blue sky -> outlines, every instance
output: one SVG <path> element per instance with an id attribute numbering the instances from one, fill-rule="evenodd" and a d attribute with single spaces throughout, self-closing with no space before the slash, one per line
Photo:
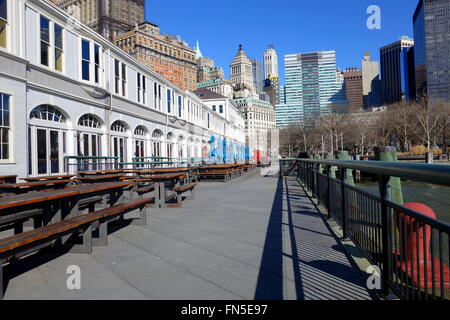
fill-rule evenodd
<path id="1" fill-rule="evenodd" d="M 258 0 L 199 0 L 190 2 L 179 0 L 146 0 L 146 19 L 159 25 L 162 33 L 178 34 L 193 47 L 198 38 L 203 55 L 214 59 L 217 66 L 223 67 L 227 78 L 229 74 L 229 64 L 236 54 L 239 43 L 243 45 L 248 57 L 262 60 L 264 50 L 271 44 L 275 46 L 279 59 L 281 82 L 284 83 L 283 60 L 285 54 L 326 50 L 337 50 L 337 66 L 342 69 L 352 66 L 360 67 L 364 51 L 369 50 L 374 60 L 379 60 L 379 48 L 396 40 L 403 35 L 413 37 L 412 16 L 419 0 L 280 0 L 274 1 Z M 381 30 L 369 30 L 366 26 L 366 21 L 369 16 L 366 12 L 369 5 L 378 5 L 381 9 Z"/>

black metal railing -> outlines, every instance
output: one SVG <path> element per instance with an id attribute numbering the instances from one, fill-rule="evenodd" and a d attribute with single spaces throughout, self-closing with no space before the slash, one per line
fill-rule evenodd
<path id="1" fill-rule="evenodd" d="M 82 171 L 92 171 L 107 170 L 118 169 L 119 165 L 119 157 L 105 156 L 64 156 L 64 167 L 65 173 L 69 174 L 73 174 Z"/>
<path id="2" fill-rule="evenodd" d="M 450 225 L 392 201 L 391 196 L 391 176 L 450 187 L 450 166 L 372 161 L 289 159 L 279 168 L 289 168 L 295 163 L 296 170 L 280 170 L 281 174 L 296 175 L 301 183 L 327 208 L 329 217 L 334 218 L 342 228 L 344 238 L 350 238 L 372 264 L 378 266 L 382 277 L 382 293 L 387 296 L 393 293 L 402 299 L 450 299 Z M 379 195 L 375 195 L 349 183 L 350 169 L 362 171 L 377 175 L 379 183 Z"/>

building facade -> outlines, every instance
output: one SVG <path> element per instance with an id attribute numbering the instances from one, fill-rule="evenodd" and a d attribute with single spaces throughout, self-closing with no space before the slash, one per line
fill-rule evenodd
<path id="1" fill-rule="evenodd" d="M 145 18 L 144 11 L 145 0 L 130 0 L 126 1 L 120 0 L 50 0 L 68 12 L 77 19 L 88 25 L 98 33 L 112 41 L 116 36 L 129 30 L 137 24 L 144 22 Z"/>
<path id="2" fill-rule="evenodd" d="M 251 59 L 252 65 L 253 85 L 255 91 L 258 95 L 262 93 L 263 91 L 263 83 L 262 74 L 263 70 L 262 69 L 262 65 L 260 61 L 256 59 Z"/>
<path id="3" fill-rule="evenodd" d="M 444 0 L 420 0 L 413 18 L 415 43 L 415 47 L 414 51 L 416 87 L 418 97 L 426 96 L 430 99 L 441 99 L 446 101 L 450 101 L 450 7 L 450 1 Z"/>
<path id="4" fill-rule="evenodd" d="M 380 106 L 382 103 L 382 98 L 381 81 L 379 78 L 379 63 L 376 61 L 371 61 L 370 51 L 366 51 L 362 60 L 361 65 L 363 88 L 363 98 L 364 108 L 369 108 L 375 106 Z"/>
<path id="5" fill-rule="evenodd" d="M 239 85 L 246 88 L 251 92 L 255 92 L 253 77 L 253 69 L 251 60 L 247 56 L 243 49 L 242 45 L 239 45 L 238 51 L 230 66 L 231 83 L 235 86 Z"/>
<path id="6" fill-rule="evenodd" d="M 352 113 L 364 108 L 362 107 L 364 106 L 363 101 L 363 88 L 362 71 L 355 67 L 353 68 L 348 68 L 343 72 L 345 92 L 345 98 L 349 103 L 347 112 Z"/>
<path id="7" fill-rule="evenodd" d="M 388 104 L 392 104 L 406 99 L 408 101 L 413 95 L 411 83 L 414 83 L 411 79 L 414 69 L 414 62 L 411 58 L 413 54 L 412 49 L 415 41 L 407 37 L 403 37 L 399 40 L 380 49 L 381 76 L 383 95 L 383 103 Z"/>
<path id="8" fill-rule="evenodd" d="M 249 148 L 252 158 L 258 161 L 267 161 L 270 157 L 269 150 L 272 150 L 271 137 L 272 130 L 276 128 L 276 116 L 274 108 L 270 103 L 262 100 L 250 97 L 244 97 L 240 98 L 236 98 L 233 100 L 243 114 L 244 115 L 246 139 L 246 144 Z"/>
<path id="9" fill-rule="evenodd" d="M 20 177 L 61 174 L 68 172 L 65 161 L 66 156 L 116 156 L 123 162 L 132 161 L 134 157 L 158 156 L 174 158 L 208 157 L 215 147 L 211 140 L 226 139 L 227 143 L 233 142 L 233 158 L 227 160 L 244 159 L 244 154 L 238 151 L 245 145 L 244 132 L 234 129 L 234 123 L 215 113 L 195 94 L 182 90 L 126 53 L 87 26 L 80 24 L 78 29 L 72 27 L 72 19 L 70 15 L 50 2 L 37 0 L 2 0 L 1 5 L 6 7 L 8 13 L 4 45 L 0 46 L 0 76 L 2 85 L 0 91 L 2 118 L 1 134 L 0 175 L 16 174 Z"/>
<path id="10" fill-rule="evenodd" d="M 177 36 L 173 36 L 168 34 L 160 35 L 160 29 L 157 25 L 146 22 L 135 26 L 132 30 L 121 34 L 114 38 L 115 44 L 122 49 L 127 52 L 134 58 L 146 65 L 149 68 L 157 72 L 165 78 L 184 90 L 196 90 L 197 74 L 196 52 Z"/>
<path id="11" fill-rule="evenodd" d="M 269 79 L 270 75 L 278 76 L 279 74 L 278 63 L 278 59 L 276 51 L 273 45 L 270 45 L 268 49 L 264 51 L 264 79 Z"/>
<path id="12" fill-rule="evenodd" d="M 269 78 L 264 81 L 264 85 L 263 90 L 265 92 L 269 102 L 274 106 L 280 103 L 279 100 L 280 92 L 279 81 L 279 77 L 272 74 L 273 75 L 269 75 Z"/>
<path id="13" fill-rule="evenodd" d="M 336 55 L 335 51 L 322 51 L 320 52 L 293 54 L 285 55 L 285 85 L 283 90 L 284 100 L 285 104 L 276 106 L 276 112 L 277 126 L 281 128 L 289 125 L 302 123 L 308 127 L 313 127 L 317 119 L 336 110 L 343 110 L 348 107 L 348 102 L 345 98 L 344 85 L 343 78 L 337 70 L 336 65 Z"/>

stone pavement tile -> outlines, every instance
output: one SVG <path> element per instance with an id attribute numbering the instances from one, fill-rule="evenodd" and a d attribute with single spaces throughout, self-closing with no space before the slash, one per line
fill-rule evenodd
<path id="1" fill-rule="evenodd" d="M 8 284 L 5 291 L 4 300 L 14 300 L 19 299 L 34 300 L 47 299 L 51 300 L 58 299 L 58 295 L 57 294 L 50 285 L 46 282 L 44 278 L 37 268 L 29 271 L 25 273 L 21 274 L 14 278 L 8 280 Z"/>
<path id="2" fill-rule="evenodd" d="M 210 237 L 211 233 L 207 231 L 202 231 L 197 228 L 189 226 L 184 225 L 176 222 L 168 221 L 163 218 L 153 218 L 147 226 L 141 227 L 171 238 L 179 241 L 183 241 L 190 242 L 196 239 Z"/>
<path id="3" fill-rule="evenodd" d="M 353 273 L 348 274 L 348 270 L 332 270 L 324 271 L 305 264 L 300 264 L 296 267 L 286 259 L 285 261 L 286 265 L 284 265 L 283 271 L 277 273 L 288 279 L 301 284 L 302 287 L 307 288 L 319 294 L 324 295 L 334 300 L 338 300 L 343 299 L 347 300 L 356 299 L 368 299 L 369 296 L 363 285 L 360 281 L 360 275 Z M 342 276 L 347 277 L 347 279 L 342 278 Z"/>
<path id="4" fill-rule="evenodd" d="M 261 275 L 258 279 L 257 287 L 255 293 L 254 299 L 259 300 L 296 300 L 301 298 L 302 294 L 301 288 L 294 282 L 277 274 L 272 274 L 270 273 Z"/>
<path id="5" fill-rule="evenodd" d="M 200 239 L 193 241 L 193 244 L 204 249 L 232 259 L 235 259 L 253 255 L 255 252 L 259 252 L 261 249 L 261 247 L 236 241 L 234 240 L 212 235 L 208 238 L 204 239 Z"/>
<path id="6" fill-rule="evenodd" d="M 204 295 L 201 295 L 195 298 L 197 300 L 242 300 L 245 298 L 240 297 L 225 290 L 221 288 L 218 289 L 213 291 L 211 291 Z"/>
<path id="7" fill-rule="evenodd" d="M 156 280 L 142 279 L 138 285 L 140 289 L 144 291 L 146 296 L 150 299 L 160 300 L 163 299 L 171 300 L 172 299 L 183 300 L 198 299 L 199 297 L 203 297 L 213 293 L 220 289 L 216 285 L 193 274 L 186 273 L 178 276 L 168 277 Z"/>
<path id="8" fill-rule="evenodd" d="M 253 299 L 254 297 L 258 277 L 259 273 L 259 269 L 253 267 L 237 261 L 229 261 L 229 262 L 207 267 L 199 268 L 192 270 L 193 273 L 205 279 L 230 292 L 246 299 Z"/>
<path id="9" fill-rule="evenodd" d="M 142 294 L 114 273 L 110 271 L 101 264 L 88 255 L 68 253 L 64 255 L 45 263 L 32 271 L 35 276 L 37 272 L 41 280 L 45 285 L 41 287 L 36 287 L 34 292 L 28 292 L 23 296 L 35 299 L 137 299 L 141 299 L 145 298 Z M 22 299 L 23 295 L 18 290 L 14 290 L 14 286 L 29 288 L 30 280 L 33 281 L 26 273 L 12 280 L 11 285 L 7 290 L 12 299 Z M 73 265 L 78 266 L 81 272 L 80 277 L 81 289 L 69 290 L 67 286 L 67 279 L 71 275 L 67 273 L 67 268 Z M 13 295 L 16 291 L 17 296 Z"/>

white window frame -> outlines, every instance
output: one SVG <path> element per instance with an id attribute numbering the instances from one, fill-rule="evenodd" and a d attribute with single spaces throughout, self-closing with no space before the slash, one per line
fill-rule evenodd
<path id="1" fill-rule="evenodd" d="M 6 27 L 5 33 L 6 39 L 5 43 L 5 47 L 0 47 L 0 51 L 1 50 L 9 51 L 9 50 L 11 46 L 11 27 L 10 29 L 11 21 L 11 14 L 12 10 L 9 8 L 11 7 L 10 0 L 6 0 L 6 13 L 7 17 L 5 21 L 6 21 L 6 24 L 5 29 Z"/>
<path id="2" fill-rule="evenodd" d="M 104 53 L 103 47 L 94 41 L 90 39 L 83 37 L 79 37 L 79 46 L 78 50 L 79 54 L 79 80 L 82 82 L 101 87 L 103 87 L 105 82 L 104 71 L 104 62 L 103 51 Z M 83 63 L 82 49 L 83 41 L 87 41 L 89 44 L 89 80 L 83 79 L 83 70 L 82 61 Z M 99 81 L 95 83 L 95 70 L 96 66 L 95 59 L 95 46 L 99 46 L 99 63 L 100 61 L 99 70 Z"/>
<path id="3" fill-rule="evenodd" d="M 125 64 L 117 58 L 114 58 L 114 70 L 113 74 L 114 78 L 114 89 L 113 91 L 115 95 L 124 97 L 128 97 L 128 73 L 127 75 L 128 68 L 126 64 Z M 123 69 L 125 66 L 125 79 L 123 79 Z M 118 77 L 116 74 L 116 64 L 118 67 Z M 117 80 L 117 85 L 116 83 Z"/>
<path id="4" fill-rule="evenodd" d="M 146 80 L 147 80 L 146 76 L 139 72 L 137 72 L 137 102 L 141 104 L 146 105 L 147 103 L 147 87 Z"/>
<path id="5" fill-rule="evenodd" d="M 14 163 L 15 148 L 15 136 L 14 131 L 15 127 L 14 125 L 15 121 L 14 112 L 14 99 L 13 95 L 9 92 L 1 91 L 0 94 L 9 96 L 9 135 L 8 139 L 9 143 L 8 152 L 9 152 L 8 157 L 8 159 L 0 159 L 0 164 L 7 164 Z"/>
<path id="6" fill-rule="evenodd" d="M 38 39 L 37 43 L 38 61 L 37 61 L 39 66 L 58 73 L 64 74 L 66 69 L 65 70 L 66 62 L 66 30 L 62 23 L 56 22 L 49 18 L 43 14 L 39 14 L 37 21 Z M 41 18 L 44 18 L 49 21 L 49 49 L 48 66 L 42 64 L 41 61 L 41 30 L 40 32 L 41 24 Z M 62 70 L 57 70 L 55 64 L 56 63 L 55 58 L 56 47 L 55 42 L 55 24 L 62 28 L 62 40 L 63 44 L 62 49 Z M 9 9 L 8 12 L 9 15 Z"/>

